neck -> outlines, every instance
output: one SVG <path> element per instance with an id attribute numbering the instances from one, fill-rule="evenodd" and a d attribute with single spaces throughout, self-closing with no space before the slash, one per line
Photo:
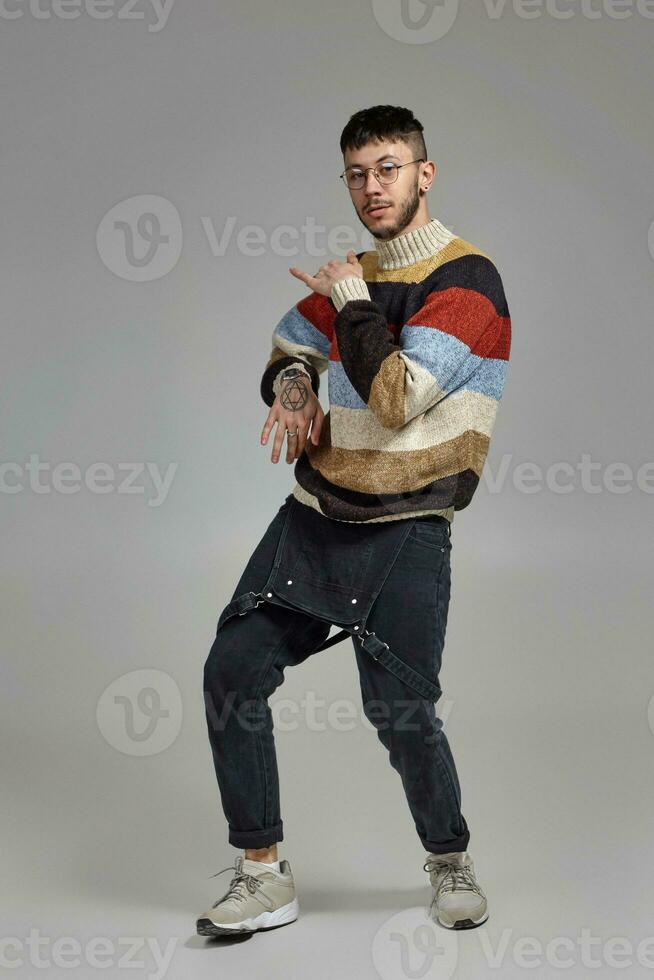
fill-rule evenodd
<path id="1" fill-rule="evenodd" d="M 437 254 L 456 237 L 438 219 L 433 218 L 418 227 L 402 233 L 391 239 L 380 239 L 373 235 L 373 239 L 378 255 L 378 270 L 400 269 Z"/>

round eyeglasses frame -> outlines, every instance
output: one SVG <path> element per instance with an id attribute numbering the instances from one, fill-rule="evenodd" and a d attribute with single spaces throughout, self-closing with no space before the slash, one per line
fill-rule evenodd
<path id="1" fill-rule="evenodd" d="M 346 180 L 347 167 L 340 176 L 346 186 L 350 189 L 362 189 L 366 184 L 368 171 L 372 171 L 376 179 L 382 186 L 396 182 L 398 178 L 400 169 L 413 163 L 420 162 L 426 162 L 422 157 L 401 165 L 393 164 L 395 171 L 395 175 L 389 180 L 382 180 L 375 167 L 366 168 L 356 175 L 359 179 L 363 178 L 363 183 L 358 184 L 358 186 L 353 186 Z"/>

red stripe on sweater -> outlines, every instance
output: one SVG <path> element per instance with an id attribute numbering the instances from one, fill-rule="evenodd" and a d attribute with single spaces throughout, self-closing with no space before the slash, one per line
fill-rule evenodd
<path id="1" fill-rule="evenodd" d="M 336 310 L 331 306 L 327 297 L 314 291 L 309 295 L 300 300 L 296 305 L 297 310 L 303 316 L 327 338 L 331 339 L 333 331 L 333 324 L 336 314 Z"/>
<path id="2" fill-rule="evenodd" d="M 492 302 L 479 292 L 461 287 L 452 287 L 444 290 L 432 292 L 428 295 L 422 308 L 407 321 L 407 325 L 438 329 L 455 337 L 467 345 L 473 353 L 483 356 L 489 356 L 487 348 L 488 340 L 480 338 L 481 324 L 490 324 L 495 317 L 506 321 L 506 318 L 499 318 Z M 493 345 L 502 350 L 502 345 Z"/>

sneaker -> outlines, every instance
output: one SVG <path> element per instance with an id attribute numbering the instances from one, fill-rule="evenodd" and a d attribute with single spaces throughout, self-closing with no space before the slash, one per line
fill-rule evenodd
<path id="1" fill-rule="evenodd" d="M 458 929 L 474 928 L 484 923 L 488 917 L 486 897 L 475 878 L 473 861 L 467 851 L 441 854 L 429 853 L 423 868 L 429 872 L 434 894 L 429 910 L 429 915 L 445 928 Z"/>
<path id="2" fill-rule="evenodd" d="M 280 872 L 271 867 L 268 871 L 262 863 L 246 859 L 240 854 L 235 860 L 235 865 L 221 870 L 220 874 L 232 867 L 237 871 L 231 881 L 228 891 L 206 912 L 198 918 L 196 925 L 198 935 L 209 936 L 224 935 L 234 933 L 247 933 L 291 923 L 298 918 L 299 908 L 292 871 L 288 860 L 280 860 Z"/>

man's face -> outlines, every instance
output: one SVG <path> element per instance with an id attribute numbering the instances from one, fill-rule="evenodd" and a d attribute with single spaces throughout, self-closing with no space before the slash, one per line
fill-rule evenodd
<path id="1" fill-rule="evenodd" d="M 361 221 L 372 234 L 381 239 L 391 239 L 401 233 L 416 215 L 420 204 L 419 179 L 423 163 L 413 163 L 399 170 L 396 182 L 389 184 L 381 184 L 370 170 L 367 174 L 364 186 L 360 189 L 348 189 L 354 206 Z M 415 159 L 412 148 L 404 142 L 384 141 L 367 143 L 359 150 L 347 149 L 344 156 L 345 169 L 376 167 L 386 160 L 400 165 Z"/>

